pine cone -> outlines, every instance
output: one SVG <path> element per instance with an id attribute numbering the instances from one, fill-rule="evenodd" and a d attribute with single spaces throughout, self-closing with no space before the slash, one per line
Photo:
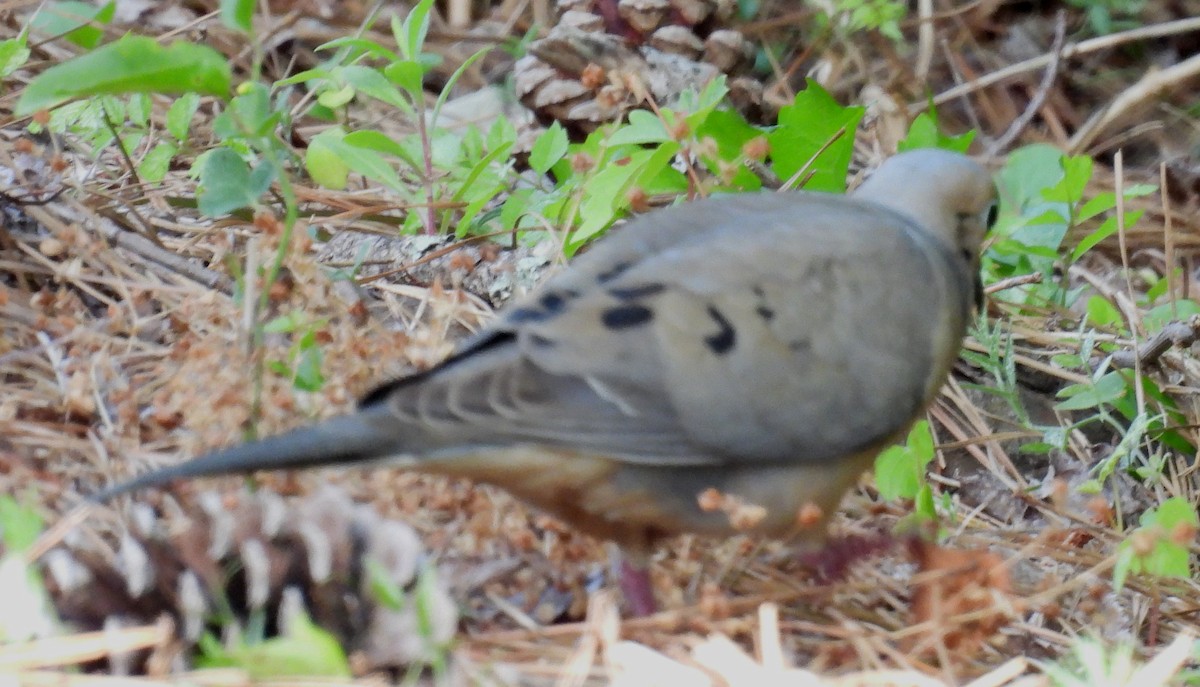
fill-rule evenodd
<path id="1" fill-rule="evenodd" d="M 400 667 L 429 660 L 435 647 L 452 638 L 457 624 L 457 608 L 444 589 L 438 588 L 420 600 L 431 619 L 433 637 L 421 636 L 414 602 L 397 611 L 380 604 L 371 588 L 379 579 L 368 571 L 379 569 L 396 588 L 412 590 L 425 554 L 415 531 L 404 523 L 381 518 L 369 507 L 354 504 L 344 492 L 329 486 L 308 497 L 287 501 L 266 490 L 223 498 L 213 491 L 199 495 L 200 514 L 158 514 L 144 504 L 134 504 L 123 522 L 116 551 L 101 547 L 95 538 L 77 537 L 42 558 L 46 582 L 61 617 L 81 630 L 97 630 L 112 622 L 151 623 L 163 613 L 172 614 L 184 641 L 190 645 L 202 635 L 215 611 L 230 611 L 243 625 L 252 612 L 266 614 L 269 637 L 285 626 L 289 597 L 299 598 L 313 622 L 338 638 L 348 652 L 360 652 L 366 669 Z"/>
<path id="2" fill-rule="evenodd" d="M 730 99 L 744 113 L 753 118 L 761 117 L 763 85 L 746 73 L 753 64 L 754 48 L 740 33 L 723 27 L 732 14 L 733 3 L 722 0 L 559 0 L 559 21 L 546 37 L 531 44 L 528 53 L 513 66 L 517 95 L 543 122 L 559 121 L 570 129 L 586 133 L 595 130 L 600 124 L 619 119 L 635 107 L 643 107 L 647 95 L 660 104 L 671 104 L 685 89 L 704 85 L 721 74 L 729 76 Z"/>

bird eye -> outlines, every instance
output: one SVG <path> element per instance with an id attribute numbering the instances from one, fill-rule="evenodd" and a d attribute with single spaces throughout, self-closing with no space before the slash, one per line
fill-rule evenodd
<path id="1" fill-rule="evenodd" d="M 998 217 L 998 204 L 993 201 L 988 208 L 986 218 L 986 227 L 989 229 L 995 225 Z"/>

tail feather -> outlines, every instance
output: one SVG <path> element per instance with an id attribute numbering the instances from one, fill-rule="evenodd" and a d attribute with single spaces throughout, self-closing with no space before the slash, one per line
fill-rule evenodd
<path id="1" fill-rule="evenodd" d="M 162 486 L 179 479 L 245 473 L 263 470 L 281 470 L 364 463 L 402 452 L 395 433 L 386 431 L 380 412 L 367 408 L 352 414 L 334 418 L 320 423 L 256 441 L 245 443 L 209 453 L 179 464 L 150 472 L 102 491 L 90 497 L 93 502 L 102 503 L 124 494 L 148 488 Z"/>

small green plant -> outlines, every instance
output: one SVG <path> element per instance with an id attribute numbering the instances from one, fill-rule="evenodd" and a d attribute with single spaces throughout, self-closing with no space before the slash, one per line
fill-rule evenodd
<path id="1" fill-rule="evenodd" d="M 436 568 L 428 563 L 421 566 L 408 588 L 401 587 L 395 579 L 394 575 L 375 560 L 367 560 L 370 591 L 376 602 L 390 611 L 403 612 L 411 607 L 416 619 L 416 630 L 424 645 L 424 661 L 415 663 L 411 666 L 405 684 L 416 684 L 420 676 L 420 671 L 425 664 L 432 670 L 435 684 L 440 684 L 448 674 L 450 644 L 439 638 L 434 617 L 439 592 Z"/>
<path id="2" fill-rule="evenodd" d="M 1118 557 L 1113 573 L 1114 585 L 1118 590 L 1123 587 L 1130 574 L 1146 574 L 1157 577 L 1189 578 L 1190 574 L 1189 557 L 1189 548 L 1195 541 L 1200 522 L 1193 506 L 1185 499 L 1172 497 L 1142 515 L 1140 526 L 1126 537 L 1118 547 Z"/>
<path id="3" fill-rule="evenodd" d="M 1068 4 L 1083 10 L 1090 30 L 1094 34 L 1099 36 L 1138 27 L 1141 23 L 1137 19 L 1146 6 L 1145 0 L 1067 0 Z"/>
<path id="4" fill-rule="evenodd" d="M 907 3 L 897 0 L 823 0 L 819 2 L 810 0 L 809 4 L 814 5 L 821 13 L 821 24 L 829 25 L 836 35 L 846 38 L 860 31 L 869 30 L 877 31 L 897 43 L 902 42 L 904 38 L 900 30 L 900 24 L 907 14 Z"/>
<path id="5" fill-rule="evenodd" d="M 1112 687 L 1148 684 L 1142 679 L 1137 679 L 1139 669 L 1134 646 L 1125 642 L 1104 642 L 1096 638 L 1080 637 L 1071 645 L 1070 650 L 1061 660 L 1050 663 L 1040 665 L 1054 687 Z"/>
<path id="6" fill-rule="evenodd" d="M 303 676 L 308 677 L 347 678 L 351 675 L 349 662 L 344 651 L 335 637 L 313 624 L 304 611 L 297 611 L 288 618 L 284 635 L 259 642 L 240 641 L 231 646 L 225 646 L 212 635 L 203 635 L 198 644 L 201 653 L 196 662 L 198 667 L 205 668 L 233 667 L 243 669 L 253 680 L 264 680 Z"/>
<path id="7" fill-rule="evenodd" d="M 20 503 L 10 496 L 0 496 L 0 539 L 3 543 L 0 559 L 0 625 L 0 643 L 26 641 L 53 635 L 58 627 L 58 621 L 39 572 L 28 563 L 25 553 L 34 543 L 44 527 L 43 521 L 33 509 Z"/>
<path id="8" fill-rule="evenodd" d="M 914 424 L 907 437 L 905 444 L 890 447 L 880 454 L 875 460 L 875 481 L 881 497 L 886 500 L 909 499 L 914 501 L 913 513 L 899 526 L 904 529 L 915 529 L 926 523 L 938 522 L 938 515 L 933 492 L 925 476 L 927 466 L 936 457 L 932 433 L 926 419 Z"/>

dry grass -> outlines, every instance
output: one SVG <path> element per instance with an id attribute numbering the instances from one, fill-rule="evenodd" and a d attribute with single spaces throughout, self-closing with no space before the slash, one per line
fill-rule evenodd
<path id="1" fill-rule="evenodd" d="M 1015 454 L 1010 422 L 955 380 L 931 412 L 944 452 L 933 480 L 951 494 L 956 516 L 943 550 L 892 551 L 831 585 L 814 582 L 778 543 L 677 541 L 661 553 L 653 574 L 667 610 L 650 618 L 622 621 L 607 594 L 586 592 L 608 561 L 606 548 L 492 490 L 427 477 L 387 472 L 262 477 L 261 485 L 285 495 L 306 493 L 318 481 L 335 481 L 356 498 L 417 529 L 467 613 L 454 653 L 456 678 L 493 684 L 691 684 L 984 685 L 1047 684 L 1034 662 L 1058 658 L 1081 636 L 1133 641 L 1147 664 L 1136 685 L 1172 684 L 1199 631 L 1200 586 L 1193 580 L 1134 579 L 1119 593 L 1110 585 L 1115 547 L 1122 537 L 1112 513 L 1127 516 L 1170 495 L 1197 501 L 1190 456 L 1170 461 L 1164 478 L 1150 487 L 1125 480 L 1099 504 L 1075 494 L 1071 476 L 1050 477 Z M 0 492 L 28 495 L 52 523 L 99 486 L 242 438 L 250 418 L 251 374 L 258 354 L 271 361 L 287 356 L 287 337 L 269 337 L 260 352 L 251 346 L 247 313 L 231 295 L 230 261 L 249 267 L 269 260 L 281 235 L 277 219 L 269 215 L 210 222 L 170 201 L 194 196 L 194 184 L 180 171 L 159 186 L 139 186 L 113 151 L 88 151 L 70 139 L 43 147 L 10 128 L 0 149 L 0 166 L 35 173 L 56 196 L 44 205 L 3 201 L 7 220 L 0 237 Z M 286 378 L 264 375 L 258 433 L 269 434 L 344 410 L 375 381 L 434 364 L 489 315 L 482 297 L 452 288 L 485 263 L 445 261 L 422 283 L 379 282 L 364 296 L 331 283 L 310 240 L 291 243 L 284 279 L 272 287 L 268 317 L 297 310 L 319 320 L 327 383 L 318 394 L 298 392 Z M 931 80 L 970 98 L 945 107 L 947 117 L 1001 133 L 1029 103 L 1043 103 L 1017 141 L 1048 141 L 1067 148 L 1085 125 L 1095 154 L 1123 142 L 1131 151 L 1123 179 L 1099 173 L 1094 191 L 1167 176 L 1165 131 L 1130 140 L 1116 135 L 1135 95 L 1154 105 L 1138 75 L 1075 97 L 1055 86 L 1037 97 L 1037 73 L 986 86 L 989 75 L 1016 61 L 982 42 L 993 19 L 963 11 L 937 34 L 963 48 L 936 62 Z M 1163 274 L 1168 264 L 1189 263 L 1200 233 L 1197 197 L 1185 191 L 1130 202 L 1147 213 L 1138 226 L 1107 242 L 1070 270 L 1069 279 L 1106 296 L 1139 322 L 1121 266 Z M 139 648 L 165 657 L 181 650 L 171 627 L 160 624 L 53 638 L 0 648 L 0 672 L 16 671 L 21 684 L 108 684 L 126 680 L 68 668 Z M 1080 333 L 1058 329 L 1064 314 L 1022 315 L 997 300 L 989 313 L 1011 327 L 1021 371 L 1072 383 L 1082 376 L 1053 366 L 1052 355 L 1080 351 Z M 388 231 L 398 208 L 377 190 L 337 193 L 301 188 L 310 226 L 336 234 L 352 226 Z M 822 63 L 849 98 L 899 59 L 889 44 L 834 50 Z M 889 531 L 906 509 L 878 501 L 868 486 L 849 496 L 835 526 L 845 534 Z M 1193 424 L 1200 369 L 1188 350 L 1170 349 L 1153 371 Z M 197 671 L 166 677 L 170 662 L 150 663 L 151 675 L 138 683 L 245 684 L 239 671 Z M 1076 434 L 1055 466 L 1071 463 L 1082 474 L 1112 438 Z M 107 510 L 78 525 L 90 539 L 114 539 L 129 515 Z M 287 16 L 282 33 L 318 41 L 345 30 Z M 864 160 L 889 146 L 887 114 L 880 114 L 861 138 Z M 1081 66 L 1092 74 L 1127 57 L 1106 52 Z M 244 62 L 236 43 L 214 26 L 212 42 Z M 195 504 L 196 487 L 182 484 L 171 492 L 183 504 Z M 202 122 L 193 143 L 201 150 L 211 142 Z M 1133 351 L 1144 343 L 1095 334 Z M 767 37 L 777 27 L 766 19 L 751 28 Z M 1180 297 L 1196 297 L 1191 282 L 1174 285 Z M 451 56 L 462 48 L 449 38 L 439 44 Z M 384 676 L 367 673 L 356 684 L 380 683 Z M 1122 110 L 1093 120 L 1110 101 Z M 61 58 L 48 44 L 37 57 Z"/>

